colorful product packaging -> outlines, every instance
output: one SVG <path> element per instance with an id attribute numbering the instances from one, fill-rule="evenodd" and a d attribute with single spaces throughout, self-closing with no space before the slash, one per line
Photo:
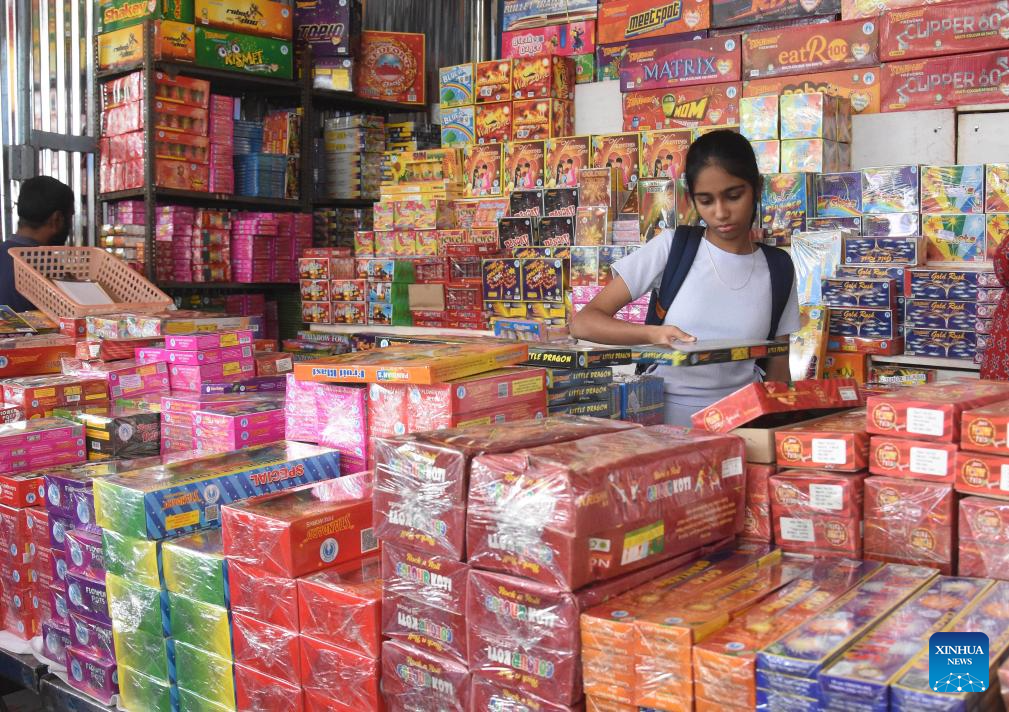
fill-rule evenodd
<path id="1" fill-rule="evenodd" d="M 849 409 L 863 405 L 864 399 L 860 392 L 857 382 L 851 379 L 797 381 L 791 385 L 779 382 L 767 382 L 748 386 L 695 414 L 693 422 L 696 427 L 712 432 L 727 433 L 764 415 L 812 410 L 839 409 Z"/>
<path id="2" fill-rule="evenodd" d="M 907 271 L 908 296 L 918 299 L 957 301 L 977 301 L 978 289 L 982 282 L 987 283 L 983 271 L 966 269 L 913 269 Z"/>
<path id="3" fill-rule="evenodd" d="M 304 709 L 304 693 L 300 684 L 292 684 L 284 680 L 275 678 L 237 663 L 234 666 L 236 702 L 237 708 L 243 710 L 270 709 L 279 712 L 298 712 Z"/>
<path id="4" fill-rule="evenodd" d="M 811 553 L 823 556 L 848 556 L 860 558 L 862 550 L 861 530 L 864 475 L 793 472 L 779 474 L 770 479 L 771 512 L 774 525 L 775 539 L 787 552 Z"/>
<path id="5" fill-rule="evenodd" d="M 999 103 L 1005 99 L 1001 87 L 1008 73 L 1009 49 L 989 52 L 886 63 L 882 68 L 882 111 L 917 110 L 947 108 L 966 103 L 973 104 Z"/>
<path id="6" fill-rule="evenodd" d="M 958 2 L 950 6 L 925 5 L 890 11 L 884 15 L 881 27 L 881 59 L 886 62 L 940 55 L 954 55 L 1001 49 L 1004 45 L 1005 34 L 1009 34 L 1009 14 L 1002 9 L 983 2 Z"/>
<path id="7" fill-rule="evenodd" d="M 714 39 L 696 40 L 673 44 L 659 41 L 629 50 L 620 63 L 621 92 L 661 89 L 696 84 L 740 81 L 741 71 L 740 36 L 731 36 Z"/>
<path id="8" fill-rule="evenodd" d="M 921 233 L 927 238 L 928 248 L 928 257 L 930 261 L 953 262 L 982 262 L 987 258 L 986 235 L 986 221 L 981 214 L 931 214 L 922 216 Z"/>
<path id="9" fill-rule="evenodd" d="M 866 168 L 862 170 L 862 188 L 863 212 L 871 214 L 917 212 L 919 208 L 919 174 L 917 166 L 898 166 L 882 168 Z"/>
<path id="10" fill-rule="evenodd" d="M 952 483 L 957 469 L 957 446 L 951 443 L 936 443 L 891 436 L 875 435 L 871 437 L 869 460 L 869 471 L 874 474 L 892 477 L 903 477 L 933 482 Z"/>
<path id="11" fill-rule="evenodd" d="M 932 357 L 969 360 L 975 357 L 977 350 L 977 335 L 972 331 L 956 331 L 920 329 L 908 327 L 905 332 L 904 354 Z"/>
<path id="12" fill-rule="evenodd" d="M 165 586 L 169 592 L 183 595 L 189 599 L 219 607 L 227 607 L 228 599 L 226 580 L 227 566 L 224 561 L 222 535 L 219 529 L 204 531 L 167 541 L 162 549 L 163 567 Z"/>
<path id="13" fill-rule="evenodd" d="M 867 67 L 879 64 L 879 40 L 876 22 L 868 21 L 839 22 L 812 25 L 784 30 L 773 30 L 748 34 L 743 41 L 744 76 L 749 79 L 765 77 Z"/>
<path id="14" fill-rule="evenodd" d="M 867 429 L 870 433 L 882 435 L 902 434 L 906 436 L 933 442 L 959 442 L 961 416 L 964 411 L 995 403 L 1009 397 L 1009 388 L 1004 384 L 993 382 L 972 383 L 940 382 L 867 398 Z"/>
<path id="15" fill-rule="evenodd" d="M 900 264 L 914 266 L 922 264 L 925 259 L 924 239 L 915 237 L 905 238 L 861 237 L 848 235 L 844 239 L 844 263 L 849 264 Z"/>
<path id="16" fill-rule="evenodd" d="M 383 643 L 382 660 L 383 691 L 387 704 L 392 709 L 409 709 L 434 705 L 446 712 L 467 712 L 470 691 L 471 674 L 464 664 L 442 658 L 425 650 L 400 641 L 388 640 Z"/>
<path id="17" fill-rule="evenodd" d="M 960 165 L 956 166 L 921 166 L 921 213 L 979 213 L 984 211 L 984 179 L 985 169 L 983 165 Z"/>
<path id="18" fill-rule="evenodd" d="M 998 212 L 1009 212 L 1009 164 L 986 164 L 985 186 L 986 190 L 985 211 L 989 213 Z"/>
<path id="19" fill-rule="evenodd" d="M 859 409 L 790 426 L 776 431 L 775 435 L 778 463 L 783 467 L 834 470 L 853 472 L 866 469 L 870 436 L 865 431 L 865 410 Z"/>
<path id="20" fill-rule="evenodd" d="M 355 90 L 358 95 L 373 99 L 423 105 L 425 101 L 425 35 L 421 33 L 406 33 L 365 31 L 361 33 L 359 56 L 355 57 Z M 400 60 L 394 71 L 390 71 L 384 59 L 391 56 L 396 57 Z"/>
<path id="21" fill-rule="evenodd" d="M 788 237 L 805 230 L 805 218 L 813 213 L 814 196 L 811 178 L 807 173 L 779 173 L 765 177 L 761 203 L 761 226 L 775 234 L 779 233 Z"/>
<path id="22" fill-rule="evenodd" d="M 320 640 L 330 642 L 375 659 L 380 657 L 382 623 L 381 618 L 382 584 L 380 559 L 374 556 L 336 568 L 298 579 L 298 601 L 301 634 Z"/>
<path id="23" fill-rule="evenodd" d="M 261 569 L 244 564 L 239 561 L 228 561 L 228 584 L 231 610 L 233 614 L 239 614 L 288 631 L 298 631 L 299 625 L 297 582 L 293 579 L 272 575 Z"/>
<path id="24" fill-rule="evenodd" d="M 615 0 L 600 7 L 597 28 L 597 38 L 600 43 L 616 43 L 639 38 L 661 37 L 682 32 L 702 30 L 710 27 L 710 3 L 689 0 L 685 3 L 667 3 L 656 5 L 645 0 Z"/>
<path id="25" fill-rule="evenodd" d="M 104 704 L 111 704 L 119 689 L 116 673 L 116 663 L 104 660 L 90 654 L 83 649 L 72 646 L 66 649 L 68 679 L 71 686 L 95 698 Z"/>
<path id="26" fill-rule="evenodd" d="M 738 124 L 740 115 L 739 101 L 742 94 L 742 84 L 729 82 L 702 86 L 690 86 L 673 89 L 629 92 L 622 95 L 624 126 L 624 131 L 676 129 L 690 129 L 707 126 L 730 126 Z"/>
<path id="27" fill-rule="evenodd" d="M 1009 509 L 1005 500 L 974 496 L 968 496 L 959 501 L 958 535 L 959 539 L 958 574 L 966 576 L 983 576 L 998 577 L 1007 565 L 1006 544 L 1009 539 Z"/>
<path id="28" fill-rule="evenodd" d="M 956 511 L 952 484 L 942 482 L 925 482 L 909 479 L 896 479 L 884 477 L 868 477 L 865 482 L 864 555 L 868 558 L 882 557 L 886 560 L 938 568 L 947 576 L 952 573 L 955 550 Z"/>
<path id="29" fill-rule="evenodd" d="M 1009 459 L 1003 454 L 985 454 L 969 452 L 961 452 L 956 456 L 955 471 L 955 484 L 957 492 L 995 496 L 1000 496 L 1009 489 Z"/>
<path id="30" fill-rule="evenodd" d="M 583 56 L 587 53 L 595 53 L 595 35 L 596 25 L 594 21 L 573 21 L 560 24 L 552 24 L 538 28 L 507 30 L 502 33 L 502 42 L 501 57 L 512 58 L 555 56 Z M 574 15 L 568 15 L 565 19 L 573 19 Z"/>
<path id="31" fill-rule="evenodd" d="M 202 66 L 263 76 L 270 76 L 289 79 L 293 77 L 293 51 L 290 41 L 271 39 L 197 26 L 195 39 L 196 61 Z"/>
<path id="32" fill-rule="evenodd" d="M 905 322 L 908 327 L 923 329 L 958 330 L 973 330 L 976 320 L 976 302 L 946 301 L 936 301 L 908 299 L 905 304 Z"/>
<path id="33" fill-rule="evenodd" d="M 298 637 L 300 641 L 302 686 L 305 691 L 306 707 L 310 709 L 337 709 L 343 706 L 353 709 L 381 709 L 381 693 L 379 688 L 380 662 L 326 642 L 303 635 Z"/>
<path id="34" fill-rule="evenodd" d="M 837 217 L 860 216 L 862 212 L 862 198 L 861 175 L 857 171 L 848 173 L 820 174 L 815 177 L 816 189 L 816 216 L 821 217 Z"/>

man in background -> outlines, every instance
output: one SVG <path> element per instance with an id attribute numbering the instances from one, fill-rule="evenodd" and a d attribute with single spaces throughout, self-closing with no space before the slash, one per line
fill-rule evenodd
<path id="1" fill-rule="evenodd" d="M 0 304 L 5 304 L 17 312 L 32 310 L 36 307 L 16 290 L 14 280 L 13 260 L 9 253 L 10 248 L 66 245 L 72 224 L 74 211 L 74 194 L 70 187 L 52 177 L 40 176 L 28 180 L 22 183 L 17 203 L 18 224 L 15 234 L 0 245 Z"/>

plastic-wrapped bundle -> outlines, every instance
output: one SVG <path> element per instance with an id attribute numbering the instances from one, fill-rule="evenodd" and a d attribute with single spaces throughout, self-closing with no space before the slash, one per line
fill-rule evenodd
<path id="1" fill-rule="evenodd" d="M 959 500 L 959 524 L 958 528 L 959 544 L 958 574 L 965 576 L 979 576 L 1002 577 L 1009 568 L 1009 502 L 978 496 L 970 496 Z"/>
<path id="2" fill-rule="evenodd" d="M 233 654 L 235 663 L 267 677 L 296 685 L 300 685 L 300 659 L 298 633 L 271 625 L 254 618 L 240 614 L 233 614 L 232 621 Z"/>
<path id="3" fill-rule="evenodd" d="M 299 631 L 297 583 L 293 578 L 272 575 L 261 569 L 233 560 L 228 562 L 228 579 L 231 610 L 233 614 L 240 614 L 291 631 Z"/>
<path id="4" fill-rule="evenodd" d="M 891 562 L 934 567 L 947 575 L 952 574 L 956 515 L 953 487 L 949 484 L 880 477 L 869 477 L 865 481 L 864 557 Z"/>
<path id="5" fill-rule="evenodd" d="M 381 650 L 381 618 L 382 596 L 381 561 L 378 556 L 372 556 L 336 569 L 322 572 L 298 579 L 300 633 L 325 642 L 329 642 L 373 658 L 379 658 Z"/>
<path id="6" fill-rule="evenodd" d="M 274 712 L 301 712 L 304 708 L 304 693 L 299 683 L 293 684 L 263 674 L 257 671 L 236 663 L 234 667 L 237 709 L 242 711 L 267 710 Z"/>
<path id="7" fill-rule="evenodd" d="M 325 447 L 332 447 L 341 454 L 341 470 L 343 474 L 351 474 L 365 470 L 369 459 L 369 451 L 367 390 L 360 386 L 346 386 L 334 384 L 305 383 L 314 387 L 316 391 L 315 410 L 318 426 L 318 442 Z"/>
<path id="8" fill-rule="evenodd" d="M 165 542 L 162 552 L 165 586 L 169 592 L 183 595 L 194 600 L 221 607 L 227 607 L 226 564 L 223 553 L 223 543 L 221 530 L 216 529 L 203 532 L 199 532 Z"/>
<path id="9" fill-rule="evenodd" d="M 860 557 L 862 549 L 861 525 L 863 517 L 864 474 L 791 471 L 770 477 L 771 512 L 776 542 L 787 552 L 834 556 Z"/>
<path id="10" fill-rule="evenodd" d="M 575 712 L 584 708 L 580 705 L 567 705 L 536 695 L 517 691 L 507 684 L 478 673 L 472 676 L 471 699 L 472 709 L 479 710 L 495 710 L 499 712 L 522 712 L 526 710 L 536 710 L 540 712 Z"/>
<path id="11" fill-rule="evenodd" d="M 390 640 L 383 644 L 382 655 L 383 690 L 388 712 L 405 712 L 418 709 L 437 709 L 441 712 L 467 712 L 471 680 L 471 674 L 465 665 L 398 641 Z"/>
<path id="12" fill-rule="evenodd" d="M 287 383 L 285 403 L 286 437 L 290 440 L 311 443 L 320 443 L 319 425 L 317 417 L 317 396 L 318 384 L 308 381 L 298 381 L 293 374 L 287 374 L 286 379 Z"/>
<path id="13" fill-rule="evenodd" d="M 307 706 L 311 709 L 332 709 L 341 706 L 354 710 L 379 709 L 381 694 L 379 687 L 380 665 L 379 660 L 358 654 L 337 646 L 302 635 L 300 637 L 302 686 L 305 691 Z"/>

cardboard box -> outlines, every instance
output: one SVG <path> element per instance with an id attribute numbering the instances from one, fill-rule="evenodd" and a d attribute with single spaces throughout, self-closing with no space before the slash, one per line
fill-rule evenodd
<path id="1" fill-rule="evenodd" d="M 380 560 L 376 555 L 338 568 L 298 579 L 299 623 L 301 633 L 316 639 L 333 643 L 352 651 L 377 659 L 380 655 L 382 582 Z"/>
<path id="2" fill-rule="evenodd" d="M 861 216 L 862 206 L 861 176 L 859 172 L 838 173 L 817 175 L 815 179 L 817 200 L 816 205 L 816 216 L 821 217 L 838 217 Z"/>
<path id="3" fill-rule="evenodd" d="M 689 129 L 701 126 L 717 126 L 738 124 L 740 114 L 739 101 L 742 94 L 742 86 L 739 82 L 685 87 L 669 90 L 656 90 L 625 93 L 622 97 L 624 122 L 623 127 L 624 131 L 675 129 Z"/>
<path id="4" fill-rule="evenodd" d="M 882 238 L 846 236 L 844 240 L 844 263 L 879 264 L 901 264 L 915 266 L 923 264 L 925 257 L 924 241 L 920 238 Z"/>
<path id="5" fill-rule="evenodd" d="M 595 580 L 605 580 L 674 555 L 691 547 L 670 524 L 704 499 L 714 508 L 731 507 L 723 526 L 709 520 L 713 526 L 686 538 L 703 544 L 719 539 L 728 528 L 735 532 L 742 523 L 743 482 L 735 482 L 733 473 L 743 474 L 741 442 L 701 435 L 684 437 L 660 425 L 656 427 L 597 437 L 580 441 L 579 453 L 594 452 L 595 456 L 573 463 L 570 448 L 546 446 L 515 456 L 500 455 L 481 457 L 472 475 L 468 528 L 469 560 L 476 566 L 515 573 L 570 590 Z M 600 471 L 623 472 L 630 483 L 653 472 L 670 457 L 695 458 L 723 474 L 707 495 L 684 499 L 674 495 L 677 479 L 651 485 L 670 491 L 633 512 L 619 513 L 602 504 L 586 506 L 562 521 L 556 515 L 571 508 L 570 495 L 589 503 Z M 557 500 L 550 526 L 536 525 L 535 531 L 528 529 L 528 523 L 515 513 L 505 515 L 490 495 L 505 472 L 519 473 L 515 486 L 526 487 L 534 482 L 543 468 L 552 469 L 567 481 L 585 483 L 577 488 L 583 495 L 570 494 Z M 588 539 L 610 538 L 612 551 L 585 556 Z M 498 534 L 505 516 L 519 539 L 510 534 L 503 542 Z M 648 464 L 639 470 L 624 469 L 627 463 L 635 461 Z M 536 546 L 517 545 L 526 536 L 533 536 Z M 654 553 L 659 541 L 663 542 L 660 555 Z M 635 536 L 625 540 L 622 533 L 635 532 Z"/>
<path id="6" fill-rule="evenodd" d="M 569 58 L 554 55 L 546 57 L 522 57 L 513 59 L 512 76 L 512 100 L 544 99 L 548 98 L 570 100 L 574 100 L 575 74 L 574 61 Z"/>
<path id="7" fill-rule="evenodd" d="M 512 62 L 508 60 L 493 60 L 475 64 L 474 99 L 476 104 L 502 102 L 510 100 L 512 95 Z"/>
<path id="8" fill-rule="evenodd" d="M 355 89 L 357 94 L 366 98 L 421 105 L 425 104 L 425 35 L 421 33 L 406 33 L 363 31 L 361 35 L 359 56 L 355 65 Z M 394 56 L 400 60 L 393 73 L 382 58 Z"/>
<path id="9" fill-rule="evenodd" d="M 777 460 L 782 467 L 836 470 L 854 472 L 864 469 L 867 464 L 869 437 L 865 430 L 865 412 L 859 409 L 787 427 L 775 433 Z"/>
<path id="10" fill-rule="evenodd" d="M 757 21 L 762 22 L 776 22 L 784 20 L 797 20 L 823 16 L 828 17 L 839 15 L 841 8 L 841 0 L 817 0 L 813 2 L 802 3 L 797 0 L 786 0 L 769 9 L 755 5 L 749 0 L 713 0 L 711 9 L 712 19 L 711 26 L 717 28 L 724 28 L 750 25 Z"/>
<path id="11" fill-rule="evenodd" d="M 368 658 L 328 643 L 306 636 L 300 636 L 302 686 L 305 691 L 307 709 L 337 709 L 345 704 L 349 709 L 380 709 L 382 695 L 379 687 L 380 665 L 378 660 Z"/>
<path id="12" fill-rule="evenodd" d="M 754 96 L 820 92 L 848 100 L 853 115 L 875 113 L 879 113 L 881 92 L 880 73 L 876 70 L 855 72 L 842 70 L 790 76 L 771 77 L 746 81 L 743 85 L 743 96 Z"/>
<path id="13" fill-rule="evenodd" d="M 531 141 L 527 142 L 514 142 L 506 144 L 504 161 L 505 185 L 507 191 L 532 191 L 544 187 L 546 181 L 545 170 L 545 150 L 543 141 Z"/>
<path id="14" fill-rule="evenodd" d="M 269 0 L 246 4 L 236 3 L 231 0 L 194 0 L 196 23 L 212 28 L 282 40 L 292 40 L 293 17 L 294 13 L 289 5 Z"/>
<path id="15" fill-rule="evenodd" d="M 976 303 L 964 301 L 936 301 L 907 299 L 905 309 L 905 322 L 908 327 L 919 329 L 961 330 L 973 330 L 976 320 Z"/>
<path id="16" fill-rule="evenodd" d="M 907 270 L 907 294 L 916 299 L 964 301 L 977 301 L 979 284 L 985 279 L 982 271 L 967 269 L 922 269 Z"/>
<path id="17" fill-rule="evenodd" d="M 322 569 L 334 564 L 360 557 L 377 548 L 371 525 L 371 474 L 363 473 L 311 485 L 226 506 L 222 512 L 223 545 L 226 556 L 276 575 L 285 575 L 293 578 Z"/>
<path id="18" fill-rule="evenodd" d="M 599 8 L 597 40 L 602 43 L 616 43 L 639 38 L 661 37 L 682 32 L 702 30 L 710 26 L 710 3 L 693 0 L 682 3 L 675 2 L 656 5 L 648 0 L 612 0 Z"/>
<path id="19" fill-rule="evenodd" d="M 890 111 L 934 109 L 951 107 L 967 103 L 972 104 L 1000 103 L 1005 99 L 1000 87 L 1009 71 L 1005 68 L 1009 58 L 1009 49 L 990 52 L 889 63 L 882 65 L 882 111 Z"/>
<path id="20" fill-rule="evenodd" d="M 574 103 L 566 100 L 541 99 L 539 100 L 525 100 L 513 102 L 512 139 L 518 141 L 544 139 L 562 136 L 569 136 L 574 133 Z"/>
<path id="21" fill-rule="evenodd" d="M 383 691 L 388 705 L 393 709 L 408 708 L 427 705 L 435 705 L 440 709 L 461 712 L 469 708 L 471 674 L 466 665 L 441 657 L 426 650 L 399 641 L 390 640 L 383 642 L 382 657 Z"/>
<path id="22" fill-rule="evenodd" d="M 870 444 L 869 471 L 874 474 L 946 483 L 953 483 L 957 468 L 957 446 L 949 443 L 939 443 L 908 439 L 901 437 L 873 435 Z"/>
<path id="23" fill-rule="evenodd" d="M 897 284 L 895 280 L 889 279 L 863 279 L 840 277 L 823 279 L 822 296 L 824 304 L 832 308 L 845 308 L 894 309 L 897 303 Z"/>
<path id="24" fill-rule="evenodd" d="M 1009 563 L 1006 555 L 1009 538 L 1009 503 L 1002 499 L 974 496 L 969 496 L 960 500 L 958 526 L 959 546 L 958 575 L 997 577 Z M 956 488 L 960 490 L 959 479 Z"/>
<path id="25" fill-rule="evenodd" d="M 910 437 L 935 442 L 959 442 L 961 414 L 966 411 L 1006 399 L 1009 390 L 1005 385 L 994 382 L 967 383 L 941 382 L 868 398 L 867 407 L 868 414 L 867 429 L 870 433 L 884 435 L 902 433 Z"/>
<path id="26" fill-rule="evenodd" d="M 960 452 L 957 456 L 955 466 L 955 484 L 957 492 L 994 496 L 1003 496 L 1005 492 L 1009 491 L 1009 459 L 1003 454 L 985 454 L 969 452 Z"/>
<path id="27" fill-rule="evenodd" d="M 738 82 L 741 76 L 740 36 L 730 36 L 721 38 L 689 41 L 672 44 L 657 41 L 629 50 L 620 63 L 621 92 L 663 89 L 674 87 L 721 82 Z"/>
<path id="28" fill-rule="evenodd" d="M 777 471 L 775 466 L 758 464 L 749 462 L 746 465 L 746 493 L 744 503 L 744 520 L 742 538 L 749 540 L 771 542 L 773 533 L 770 510 L 769 477 Z"/>
<path id="29" fill-rule="evenodd" d="M 356 49 L 357 39 L 362 26 L 363 3 L 356 0 L 346 3 L 329 4 L 321 3 L 316 0 L 299 0 L 295 4 L 296 41 L 299 46 L 311 45 L 313 57 L 335 57 L 352 55 Z"/>
<path id="30" fill-rule="evenodd" d="M 985 211 L 989 213 L 998 212 L 1009 212 L 1009 164 L 986 164 L 985 186 L 986 190 Z"/>
<path id="31" fill-rule="evenodd" d="M 559 56 L 569 57 L 590 55 L 594 56 L 596 45 L 596 23 L 592 21 L 572 21 L 559 24 L 551 24 L 537 28 L 506 30 L 502 34 L 501 57 L 508 59 Z M 572 15 L 564 19 L 573 19 Z"/>
<path id="32" fill-rule="evenodd" d="M 951 6 L 943 5 L 925 5 L 889 11 L 882 16 L 880 33 L 881 49 L 880 59 L 885 62 L 938 55 L 954 55 L 1001 49 L 1004 45 L 1004 36 L 1009 33 L 1009 14 L 992 7 L 988 2 L 958 2 Z"/>
<path id="33" fill-rule="evenodd" d="M 964 450 L 974 452 L 983 452 L 1009 455 L 1009 446 L 1006 442 L 1005 435 L 1009 426 L 1009 402 L 998 402 L 984 407 L 963 411 L 961 445 Z"/>
<path id="34" fill-rule="evenodd" d="M 962 214 L 922 215 L 921 233 L 927 240 L 927 257 L 929 261 L 942 262 L 983 262 L 987 257 L 986 234 L 986 222 L 983 215 L 977 214 L 966 215 Z"/>
<path id="35" fill-rule="evenodd" d="M 96 24 L 99 33 L 109 33 L 132 26 L 136 27 L 145 20 L 165 20 L 180 23 L 193 23 L 194 17 L 193 0 L 162 0 L 153 5 L 145 4 L 141 6 L 121 0 L 103 0 L 97 4 Z"/>
<path id="36" fill-rule="evenodd" d="M 283 629 L 297 631 L 299 627 L 299 617 L 297 591 L 297 582 L 293 579 L 271 575 L 264 570 L 235 561 L 229 563 L 228 579 L 231 611 L 235 614 L 243 615 Z"/>
<path id="37" fill-rule="evenodd" d="M 957 166 L 921 166 L 921 209 L 923 213 L 980 213 L 984 211 L 984 187 L 985 167 L 981 165 L 959 165 Z"/>
<path id="38" fill-rule="evenodd" d="M 195 42 L 197 63 L 202 66 L 262 76 L 269 76 L 288 79 L 293 78 L 293 50 L 290 42 L 241 34 L 236 32 L 208 29 L 197 26 Z"/>
<path id="39" fill-rule="evenodd" d="M 956 510 L 952 484 L 941 482 L 924 482 L 916 480 L 881 477 L 869 477 L 865 483 L 864 549 L 866 558 L 889 557 L 908 563 L 939 568 L 951 573 L 955 550 Z"/>
<path id="40" fill-rule="evenodd" d="M 811 177 L 803 173 L 779 173 L 766 176 L 764 183 L 761 204 L 761 226 L 772 233 L 790 237 L 805 230 L 805 218 L 812 214 L 815 200 Z"/>
<path id="41" fill-rule="evenodd" d="M 879 63 L 878 31 L 875 21 L 854 21 L 812 25 L 796 28 L 750 33 L 743 40 L 743 55 L 744 77 L 751 79 L 873 66 Z"/>
<path id="42" fill-rule="evenodd" d="M 974 331 L 956 331 L 920 329 L 908 327 L 906 331 L 904 352 L 909 355 L 916 355 L 940 358 L 962 359 L 969 360 L 975 356 L 977 348 L 977 338 Z"/>

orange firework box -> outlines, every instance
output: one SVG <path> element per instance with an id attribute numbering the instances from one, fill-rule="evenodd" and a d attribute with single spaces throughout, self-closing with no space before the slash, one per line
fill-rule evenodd
<path id="1" fill-rule="evenodd" d="M 770 542 L 772 538 L 772 531 L 770 509 L 769 479 L 777 470 L 776 466 L 747 463 L 746 468 L 746 491 L 744 509 L 744 529 L 740 536 L 745 539 Z"/>
<path id="2" fill-rule="evenodd" d="M 742 94 L 742 84 L 728 83 L 655 90 L 630 92 L 622 95 L 623 109 L 623 130 L 628 131 L 676 129 L 689 129 L 705 126 L 733 125 L 739 123 L 739 99 Z"/>
<path id="3" fill-rule="evenodd" d="M 967 451 L 990 453 L 1009 455 L 1009 400 L 980 408 L 964 411 L 962 419 L 961 434 L 961 447 Z"/>
<path id="4" fill-rule="evenodd" d="M 513 60 L 512 75 L 512 98 L 517 100 L 526 99 L 551 98 L 573 100 L 575 88 L 575 66 L 572 57 L 548 56 L 550 57 L 537 57 L 517 58 Z"/>
<path id="5" fill-rule="evenodd" d="M 481 62 L 476 64 L 474 96 L 476 104 L 501 102 L 510 100 L 512 96 L 512 61 L 506 59 Z"/>
<path id="6" fill-rule="evenodd" d="M 954 482 L 956 471 L 957 445 L 950 443 L 939 443 L 915 440 L 892 436 L 872 435 L 870 443 L 869 470 L 872 474 L 950 483 Z"/>
<path id="7" fill-rule="evenodd" d="M 1009 384 L 991 381 L 967 382 L 952 381 L 929 384 L 886 394 L 869 397 L 867 403 L 867 429 L 869 433 L 887 435 L 900 435 L 929 441 L 954 443 L 960 441 L 961 414 L 965 411 L 982 407 L 1009 398 Z"/>
<path id="8" fill-rule="evenodd" d="M 634 702 L 640 706 L 657 707 L 664 709 L 689 709 L 693 698 L 693 646 L 728 625 L 731 620 L 766 596 L 799 577 L 808 574 L 812 563 L 808 559 L 792 558 L 722 578 L 703 590 L 691 603 L 678 598 L 665 600 L 663 605 L 635 622 L 635 688 Z"/>
<path id="9" fill-rule="evenodd" d="M 1009 455 L 984 454 L 967 452 L 959 452 L 956 457 L 954 486 L 957 491 L 966 494 L 976 494 L 1005 497 L 1009 495 Z"/>
<path id="10" fill-rule="evenodd" d="M 683 173 L 687 151 L 692 141 L 691 132 L 687 130 L 663 130 L 661 131 L 646 131 L 641 134 L 641 163 L 639 172 L 640 178 L 662 178 L 677 179 Z"/>
<path id="11" fill-rule="evenodd" d="M 510 141 L 513 130 L 512 113 L 513 107 L 510 101 L 479 104 L 475 106 L 475 136 L 478 143 L 489 143 Z"/>
<path id="12" fill-rule="evenodd" d="M 938 568 L 945 574 L 951 574 L 955 548 L 954 531 L 956 523 L 956 512 L 953 488 L 951 484 L 882 477 L 870 477 L 865 480 L 863 545 L 865 558 L 883 557 L 910 564 Z"/>
<path id="13" fill-rule="evenodd" d="M 710 3 L 706 0 L 674 0 L 658 3 L 654 0 L 610 0 L 599 7 L 597 38 L 599 44 L 619 43 L 629 40 L 664 36 L 710 28 Z"/>
<path id="14" fill-rule="evenodd" d="M 713 432 L 724 433 L 751 422 L 762 416 L 778 413 L 832 409 L 847 409 L 864 405 L 865 401 L 860 392 L 858 383 L 853 379 L 814 380 L 810 379 L 790 384 L 770 381 L 748 385 L 694 415 L 693 423 L 696 427 Z"/>
<path id="15" fill-rule="evenodd" d="M 844 21 L 751 33 L 744 36 L 743 45 L 744 77 L 748 79 L 879 66 L 879 41 L 877 23 L 872 20 Z"/>
<path id="16" fill-rule="evenodd" d="M 791 76 L 758 79 L 744 82 L 742 91 L 744 96 L 782 95 L 800 93 L 824 93 L 829 95 L 849 99 L 853 114 L 865 114 L 880 112 L 881 94 L 880 72 L 877 67 L 854 71 L 846 70 Z"/>
<path id="17" fill-rule="evenodd" d="M 513 102 L 512 138 L 517 141 L 528 140 L 549 139 L 554 137 L 569 136 L 574 132 L 574 105 L 572 101 L 555 99 L 532 99 Z"/>
<path id="18" fill-rule="evenodd" d="M 61 372 L 61 358 L 74 358 L 75 352 L 75 343 L 73 338 L 61 335 L 15 337 L 0 339 L 0 378 L 50 374 L 57 374 Z"/>
<path id="19" fill-rule="evenodd" d="M 612 167 L 618 171 L 621 184 L 623 188 L 628 190 L 636 184 L 640 168 L 640 133 L 635 132 L 592 136 L 592 159 L 594 168 L 601 168 Z"/>
<path id="20" fill-rule="evenodd" d="M 808 573 L 784 586 L 736 619 L 725 628 L 693 648 L 694 683 L 698 711 L 706 704 L 711 705 L 708 709 L 754 709 L 756 705 L 756 655 L 760 649 L 811 618 L 879 568 L 879 562 L 832 559 L 814 562 Z"/>
<path id="21" fill-rule="evenodd" d="M 425 34 L 370 31 L 363 31 L 361 35 L 359 54 L 355 58 L 355 92 L 362 97 L 387 101 L 424 105 L 425 101 Z"/>
<path id="22" fill-rule="evenodd" d="M 857 409 L 788 427 L 775 433 L 777 460 L 780 466 L 784 467 L 834 470 L 854 472 L 867 468 L 870 435 L 865 431 L 865 409 Z"/>

